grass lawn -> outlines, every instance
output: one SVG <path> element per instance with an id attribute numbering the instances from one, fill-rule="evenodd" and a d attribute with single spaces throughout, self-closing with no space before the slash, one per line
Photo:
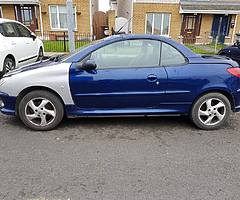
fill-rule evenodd
<path id="1" fill-rule="evenodd" d="M 215 51 L 215 45 L 213 42 L 212 44 L 202 45 L 186 44 L 184 45 L 191 49 L 194 53 L 201 54 L 216 54 Z M 218 44 L 216 49 L 217 51 L 217 52 L 226 46 L 227 45 L 222 44 Z"/>
<path id="2" fill-rule="evenodd" d="M 207 50 L 203 49 L 196 45 L 194 45 L 186 44 L 185 46 L 192 50 L 194 53 L 199 54 L 215 54 L 214 50 L 212 51 Z"/>
<path id="3" fill-rule="evenodd" d="M 44 47 L 45 52 L 65 52 L 64 49 L 64 41 L 43 41 Z M 75 43 L 75 47 L 76 49 L 81 47 L 89 43 L 89 41 L 78 41 L 76 42 Z M 69 49 L 68 42 L 66 42 L 66 52 L 69 52 Z"/>

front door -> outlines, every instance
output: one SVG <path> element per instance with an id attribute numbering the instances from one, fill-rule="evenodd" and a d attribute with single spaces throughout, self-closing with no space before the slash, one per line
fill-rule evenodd
<path id="1" fill-rule="evenodd" d="M 231 16 L 229 15 L 214 15 L 212 27 L 212 31 L 211 34 L 213 38 L 213 42 L 215 42 L 218 35 L 218 42 L 220 43 L 224 43 L 225 39 L 225 35 L 226 37 L 229 33 L 229 27 L 231 19 Z"/>
<path id="2" fill-rule="evenodd" d="M 15 5 L 15 10 L 16 20 L 22 23 L 30 29 L 31 31 L 35 32 L 35 31 L 38 27 L 37 19 L 36 14 L 36 7 L 33 5 L 17 5 L 16 7 Z"/>
<path id="3" fill-rule="evenodd" d="M 182 30 L 183 42 L 186 43 L 195 43 L 196 41 L 196 37 L 199 33 L 200 27 L 201 15 L 196 15 L 190 14 L 188 15 L 184 15 L 183 17 Z"/>
<path id="4" fill-rule="evenodd" d="M 160 56 L 161 42 L 153 40 L 138 40 L 129 40 L 113 43 L 98 49 L 86 58 L 82 62 L 89 59 L 94 60 L 97 65 L 97 69 L 92 71 L 84 71 L 72 67 L 70 80 L 71 90 L 74 102 L 79 108 L 86 110 L 86 109 L 95 110 L 107 110 L 112 109 L 113 114 L 117 112 L 117 109 L 121 114 L 121 110 L 125 110 L 125 114 L 128 109 L 130 114 L 135 109 L 150 109 L 159 108 L 165 97 L 165 92 L 167 81 L 167 75 L 165 69 L 160 66 Z"/>
<path id="5" fill-rule="evenodd" d="M 22 59 L 20 62 L 22 61 L 27 62 L 31 62 L 32 60 L 36 60 L 36 59 L 38 55 L 38 50 L 39 52 L 37 40 L 32 38 L 31 36 L 31 32 L 25 27 L 22 25 L 18 23 L 14 23 L 17 28 L 19 33 L 19 37 L 20 37 L 22 41 L 24 46 L 22 46 L 24 49 L 25 54 L 26 52 L 27 57 Z M 23 62 L 22 64 L 24 64 Z"/>

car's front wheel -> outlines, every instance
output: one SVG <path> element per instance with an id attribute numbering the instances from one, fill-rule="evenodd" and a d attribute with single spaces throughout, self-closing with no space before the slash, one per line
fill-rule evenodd
<path id="1" fill-rule="evenodd" d="M 37 61 L 39 61 L 43 60 L 44 56 L 43 48 L 41 46 L 38 53 L 38 56 Z"/>
<path id="2" fill-rule="evenodd" d="M 22 122 L 28 127 L 34 130 L 43 131 L 51 130 L 58 126 L 62 120 L 64 115 L 64 110 L 63 105 L 61 101 L 57 96 L 52 93 L 47 91 L 37 90 L 38 91 L 33 91 L 24 96 L 20 102 L 18 108 L 18 114 Z"/>
<path id="3" fill-rule="evenodd" d="M 197 100 L 192 109 L 191 114 L 191 118 L 195 125 L 201 129 L 206 130 L 212 130 L 221 128 L 226 122 L 228 119 L 230 115 L 231 111 L 231 106 L 229 101 L 227 97 L 222 94 L 218 93 L 210 93 L 203 96 Z"/>
<path id="4" fill-rule="evenodd" d="M 9 72 L 10 71 L 14 70 L 16 67 L 16 66 L 15 62 L 12 58 L 8 57 L 4 60 L 3 71 L 4 75 L 5 74 Z"/>

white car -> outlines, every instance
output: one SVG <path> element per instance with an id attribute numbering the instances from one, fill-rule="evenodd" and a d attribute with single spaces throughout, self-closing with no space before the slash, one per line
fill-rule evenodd
<path id="1" fill-rule="evenodd" d="M 28 28 L 22 24 L 16 21 L 7 19 L 0 19 L 0 74 L 4 74 L 14 69 L 23 65 L 29 64 L 43 58 L 44 50 L 43 44 L 41 40 L 32 32 Z"/>

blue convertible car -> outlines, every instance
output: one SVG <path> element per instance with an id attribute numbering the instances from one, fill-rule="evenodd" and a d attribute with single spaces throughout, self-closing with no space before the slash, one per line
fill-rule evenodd
<path id="1" fill-rule="evenodd" d="M 0 82 L 0 105 L 1 113 L 18 116 L 25 125 L 34 130 L 49 130 L 55 128 L 62 120 L 65 115 L 69 117 L 90 116 L 136 116 L 171 115 L 189 115 L 196 126 L 202 129 L 210 130 L 219 128 L 225 124 L 232 112 L 240 111 L 240 69 L 237 63 L 230 59 L 217 56 L 207 56 L 197 55 L 184 46 L 164 37 L 149 35 L 117 35 L 88 45 L 65 57 L 58 57 L 18 69 L 10 72 L 3 77 Z"/>

